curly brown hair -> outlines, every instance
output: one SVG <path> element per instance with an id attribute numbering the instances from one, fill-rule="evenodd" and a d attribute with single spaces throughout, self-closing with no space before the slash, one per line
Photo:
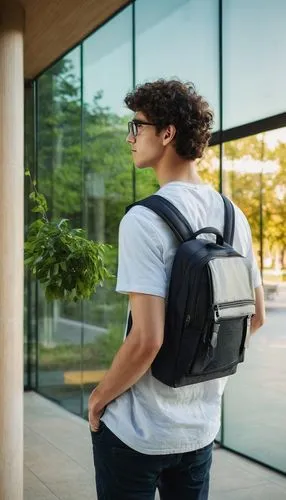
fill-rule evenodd
<path id="1" fill-rule="evenodd" d="M 171 80 L 159 79 L 159 80 L 138 85 L 133 92 L 128 93 L 124 101 L 128 108 L 134 112 L 141 111 L 146 117 L 150 121 L 155 124 L 157 133 L 161 132 L 164 128 L 171 124 L 175 126 L 176 130 L 176 135 L 174 141 L 174 146 L 177 153 L 180 157 L 190 160 L 201 158 L 211 136 L 211 129 L 213 125 L 213 113 L 205 99 L 197 93 L 194 85 L 190 82 L 183 83 L 179 80 Z"/>

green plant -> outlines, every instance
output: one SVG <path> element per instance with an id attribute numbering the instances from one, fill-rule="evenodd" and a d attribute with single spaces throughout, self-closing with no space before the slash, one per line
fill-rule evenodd
<path id="1" fill-rule="evenodd" d="M 90 298 L 98 286 L 102 286 L 105 279 L 113 277 L 104 264 L 104 257 L 107 250 L 112 247 L 105 244 L 88 240 L 83 229 L 71 229 L 68 219 L 63 219 L 59 221 L 49 221 L 47 215 L 47 202 L 44 196 L 37 191 L 36 182 L 32 180 L 30 171 L 26 170 L 25 175 L 30 177 L 33 187 L 33 191 L 29 196 L 34 205 L 33 212 L 40 214 L 40 217 L 30 224 L 24 248 L 25 258 L 24 262 L 33 274 L 40 282 L 44 286 L 46 299 L 50 301 L 57 299 L 77 302 L 76 301 Z"/>

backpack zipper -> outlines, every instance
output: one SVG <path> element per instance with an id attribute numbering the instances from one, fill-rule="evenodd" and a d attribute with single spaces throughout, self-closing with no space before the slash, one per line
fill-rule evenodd
<path id="1" fill-rule="evenodd" d="M 222 303 L 216 304 L 213 307 L 214 312 L 217 319 L 220 317 L 219 312 L 220 309 L 224 309 L 231 308 L 238 306 L 249 305 L 254 305 L 255 303 L 256 302 L 252 299 L 243 299 L 245 300 L 240 300 L 229 302 Z"/>
<path id="2" fill-rule="evenodd" d="M 197 270 L 192 289 L 191 299 L 189 304 L 187 304 L 187 314 L 185 317 L 184 323 L 184 327 L 187 328 L 191 322 L 195 318 L 194 311 L 196 311 L 197 300 L 196 293 L 197 284 L 199 279 L 198 274 L 198 270 Z M 209 256 L 204 256 L 201 260 L 200 258 L 199 264 L 201 269 L 201 271 L 206 262 L 210 261 Z M 190 266 L 191 270 L 192 266 Z"/>

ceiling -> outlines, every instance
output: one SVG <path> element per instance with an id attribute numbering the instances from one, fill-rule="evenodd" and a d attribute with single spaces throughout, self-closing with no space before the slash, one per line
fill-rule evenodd
<path id="1" fill-rule="evenodd" d="M 36 76 L 54 61 L 79 42 L 120 8 L 129 3 L 129 0 L 19 0 L 25 10 L 25 37 L 24 60 L 24 70 L 26 79 L 34 78 Z"/>

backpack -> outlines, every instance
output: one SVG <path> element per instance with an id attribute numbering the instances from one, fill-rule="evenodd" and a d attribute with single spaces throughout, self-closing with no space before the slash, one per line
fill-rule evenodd
<path id="1" fill-rule="evenodd" d="M 126 212 L 136 205 L 146 206 L 160 216 L 173 231 L 180 243 L 174 258 L 166 306 L 164 338 L 161 348 L 151 366 L 152 375 L 161 382 L 172 387 L 179 387 L 227 376 L 236 373 L 238 363 L 244 362 L 245 349 L 250 333 L 251 318 L 255 311 L 255 304 L 251 265 L 249 260 L 234 250 L 232 246 L 234 234 L 235 220 L 234 208 L 229 199 L 222 195 L 225 209 L 224 230 L 223 236 L 215 227 L 205 227 L 194 232 L 186 219 L 172 203 L 159 195 L 154 195 L 128 206 Z M 202 234 L 215 234 L 216 242 L 197 237 Z M 132 317 L 130 312 L 127 328 L 127 335 L 130 331 L 132 326 Z"/>

